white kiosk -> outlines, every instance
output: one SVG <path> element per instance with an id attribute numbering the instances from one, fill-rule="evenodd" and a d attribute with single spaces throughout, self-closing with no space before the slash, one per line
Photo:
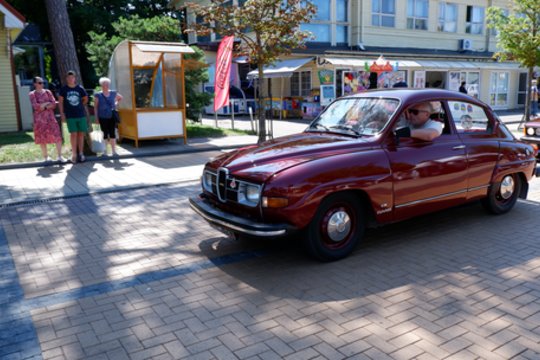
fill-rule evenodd
<path id="1" fill-rule="evenodd" d="M 193 49 L 182 43 L 173 43 L 138 41 L 124 40 L 114 50 L 109 66 L 109 76 L 111 80 L 111 88 L 119 91 L 124 99 L 120 102 L 118 110 L 120 115 L 119 135 L 120 139 L 125 138 L 134 140 L 137 148 L 139 144 L 139 140 L 171 138 L 183 138 L 186 144 L 185 105 L 184 63 L 183 53 L 194 53 Z"/>

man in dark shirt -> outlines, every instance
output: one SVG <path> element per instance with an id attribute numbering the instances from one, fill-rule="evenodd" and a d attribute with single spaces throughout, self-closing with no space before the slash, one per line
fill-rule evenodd
<path id="1" fill-rule="evenodd" d="M 408 86 L 408 85 L 401 76 L 397 79 L 397 81 L 393 86 L 393 88 L 407 88 Z"/>
<path id="2" fill-rule="evenodd" d="M 67 84 L 60 89 L 59 94 L 59 109 L 62 121 L 67 123 L 72 150 L 72 162 L 76 163 L 77 161 L 84 162 L 85 158 L 83 153 L 84 135 L 88 130 L 86 116 L 86 106 L 88 102 L 88 94 L 81 86 L 76 83 L 76 77 L 74 71 L 68 71 L 66 79 Z"/>
<path id="3" fill-rule="evenodd" d="M 468 92 L 466 88 L 466 83 L 464 80 L 462 83 L 461 81 L 461 86 L 459 88 L 459 92 L 466 94 L 468 94 Z"/>

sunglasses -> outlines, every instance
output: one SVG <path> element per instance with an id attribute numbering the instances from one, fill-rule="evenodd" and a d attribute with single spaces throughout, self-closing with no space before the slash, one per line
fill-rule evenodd
<path id="1" fill-rule="evenodd" d="M 409 109 L 408 112 L 414 115 L 418 115 L 421 112 L 427 113 L 429 114 L 430 112 L 425 110 L 413 109 Z"/>
<path id="2" fill-rule="evenodd" d="M 36 82 L 36 84 L 40 84 L 40 85 L 44 83 L 42 82 Z"/>

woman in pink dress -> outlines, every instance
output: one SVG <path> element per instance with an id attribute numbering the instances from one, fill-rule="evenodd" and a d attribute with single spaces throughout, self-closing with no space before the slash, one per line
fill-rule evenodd
<path id="1" fill-rule="evenodd" d="M 54 143 L 56 146 L 58 156 L 57 161 L 63 163 L 67 161 L 62 155 L 62 141 L 60 128 L 55 118 L 54 111 L 56 107 L 56 101 L 51 92 L 43 87 L 43 79 L 39 77 L 34 77 L 33 82 L 35 90 L 29 93 L 30 100 L 34 111 L 34 133 L 35 143 L 40 145 L 43 157 L 45 162 L 51 162 L 52 160 L 48 155 L 47 144 Z"/>

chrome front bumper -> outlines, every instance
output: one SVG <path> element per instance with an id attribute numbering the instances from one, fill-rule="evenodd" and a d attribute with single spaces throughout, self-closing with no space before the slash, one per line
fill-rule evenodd
<path id="1" fill-rule="evenodd" d="M 230 232 L 259 237 L 279 237 L 295 231 L 295 228 L 286 224 L 268 224 L 255 222 L 251 220 L 228 213 L 214 207 L 208 200 L 204 199 L 203 195 L 189 198 L 190 205 L 192 209 L 212 225 L 226 233 Z"/>
<path id="2" fill-rule="evenodd" d="M 540 144 L 540 137 L 530 136 L 523 136 L 519 139 L 522 141 L 527 143 Z"/>

